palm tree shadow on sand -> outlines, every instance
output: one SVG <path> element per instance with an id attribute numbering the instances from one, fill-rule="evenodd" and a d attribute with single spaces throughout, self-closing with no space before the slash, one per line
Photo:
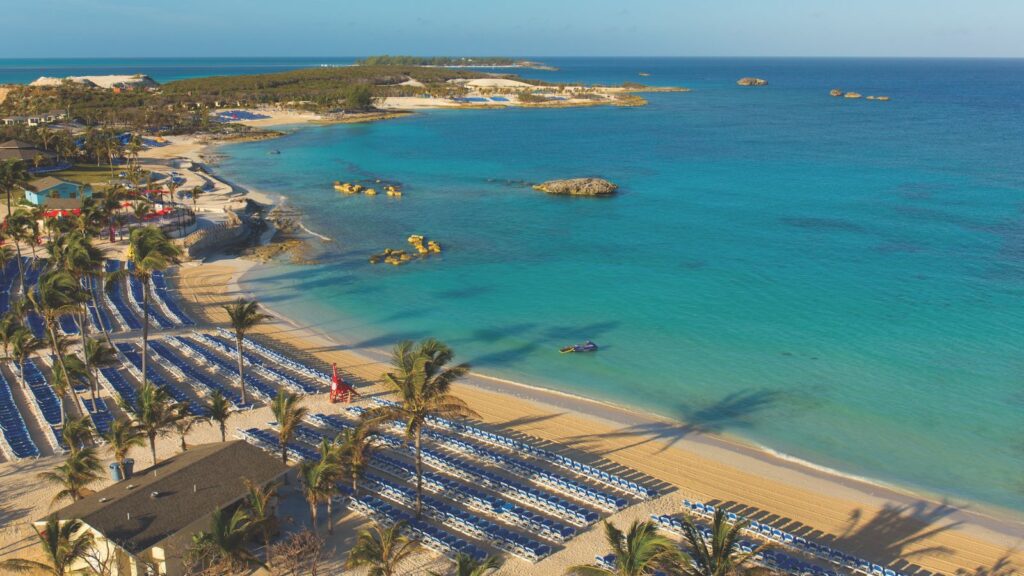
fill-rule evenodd
<path id="1" fill-rule="evenodd" d="M 581 435 L 568 438 L 564 443 L 575 448 L 605 456 L 624 450 L 651 443 L 660 443 L 659 454 L 672 447 L 687 436 L 694 433 L 718 433 L 727 429 L 748 428 L 755 424 L 757 415 L 778 403 L 783 394 L 775 390 L 758 389 L 735 392 L 704 406 L 696 406 L 685 404 L 677 406 L 674 412 L 680 416 L 681 423 L 667 421 L 640 423 L 602 434 Z M 605 441 L 615 439 L 635 439 L 634 441 L 614 448 L 599 448 Z"/>

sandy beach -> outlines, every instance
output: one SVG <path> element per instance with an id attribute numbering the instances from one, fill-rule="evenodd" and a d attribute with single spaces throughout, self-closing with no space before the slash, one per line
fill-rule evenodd
<path id="1" fill-rule="evenodd" d="M 475 375 L 457 386 L 457 391 L 489 426 L 506 434 L 530 437 L 556 451 L 642 478 L 661 489 L 661 497 L 629 508 L 608 518 L 620 526 L 651 514 L 678 513 L 683 498 L 718 504 L 799 535 L 803 535 L 895 568 L 908 575 L 930 573 L 1009 574 L 992 568 L 1024 565 L 1024 518 L 1007 511 L 950 505 L 905 491 L 836 474 L 788 460 L 739 441 L 703 433 L 699 428 L 600 402 Z M 29 522 L 47 514 L 54 488 L 35 481 L 35 474 L 58 464 L 61 457 L 49 456 L 32 462 L 0 462 L 0 558 L 30 554 Z M 366 396 L 385 392 L 379 378 L 386 366 L 377 359 L 351 350 L 331 336 L 280 317 L 258 328 L 255 333 L 277 343 L 280 349 L 325 370 L 333 363 Z M 259 263 L 219 255 L 204 262 L 186 262 L 172 272 L 173 281 L 195 319 L 223 327 L 227 316 L 220 306 L 240 296 L 252 297 L 239 285 L 244 273 Z M 213 152 L 206 141 L 192 137 L 174 137 L 167 146 L 146 151 L 143 161 L 152 166 L 174 166 L 187 178 L 186 188 L 209 178 L 214 188 L 202 196 L 197 207 L 201 218 L 219 220 L 226 204 L 249 198 L 273 204 L 275 195 L 246 189 L 193 169 L 187 162 L 205 162 Z M 592 562 L 595 555 L 606 551 L 599 524 L 570 541 L 566 547 L 535 565 L 511 558 L 499 574 L 561 574 L 571 565 Z M 350 513 L 339 521 L 339 528 L 329 544 L 340 559 L 356 528 L 366 523 Z M 228 429 L 265 425 L 272 419 L 266 406 L 232 417 Z M 314 115 L 280 112 L 267 119 L 245 122 L 260 127 L 319 121 Z M 408 574 L 440 569 L 446 563 L 435 557 L 419 557 L 408 566 Z M 192 445 L 220 439 L 213 426 L 201 425 L 187 436 Z M 177 452 L 176 436 L 157 443 L 161 459 Z M 306 400 L 319 411 L 329 409 L 324 395 Z M 132 454 L 141 464 L 149 463 L 148 447 Z"/>

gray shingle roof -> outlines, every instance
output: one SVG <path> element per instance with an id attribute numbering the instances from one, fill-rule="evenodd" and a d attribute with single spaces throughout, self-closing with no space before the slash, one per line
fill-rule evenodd
<path id="1" fill-rule="evenodd" d="M 228 506 L 243 497 L 247 492 L 243 482 L 246 478 L 261 484 L 276 478 L 287 470 L 280 460 L 243 441 L 231 441 L 197 446 L 152 468 L 137 472 L 131 480 L 117 483 L 68 506 L 57 512 L 61 519 L 77 518 L 97 530 L 129 552 L 137 554 L 173 536 L 198 520 L 207 518 L 215 508 Z"/>

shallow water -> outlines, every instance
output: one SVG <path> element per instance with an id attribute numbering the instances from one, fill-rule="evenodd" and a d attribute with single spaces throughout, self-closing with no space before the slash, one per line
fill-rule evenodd
<path id="1" fill-rule="evenodd" d="M 483 373 L 631 404 L 685 420 L 705 430 L 732 433 L 814 463 L 947 496 L 1024 510 L 1024 154 L 1024 61 L 629 59 L 555 60 L 562 70 L 527 74 L 551 80 L 635 81 L 694 87 L 691 93 L 651 94 L 649 107 L 546 110 L 438 111 L 385 123 L 304 128 L 276 141 L 230 145 L 221 169 L 229 178 L 283 194 L 305 213 L 307 226 L 334 239 L 318 267 L 274 266 L 255 271 L 246 281 L 272 308 L 336 334 L 359 349 L 385 347 L 402 338 L 440 337 Z M 580 175 L 602 175 L 622 185 L 622 193 L 611 199 L 559 199 L 533 191 L 524 183 Z M 367 256 L 386 247 L 402 248 L 412 232 L 441 241 L 444 255 L 398 268 L 368 265 Z M 331 189 L 332 180 L 400 180 L 406 197 L 344 197 Z M 598 354 L 561 356 L 557 347 L 590 338 L 603 346 Z M 832 87 L 893 97 L 888 103 L 829 98 Z M 766 88 L 739 89 L 733 82 L 746 74 L 769 78 Z"/>

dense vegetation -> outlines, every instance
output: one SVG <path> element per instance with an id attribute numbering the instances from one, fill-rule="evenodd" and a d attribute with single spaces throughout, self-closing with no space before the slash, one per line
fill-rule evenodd
<path id="1" fill-rule="evenodd" d="M 427 57 L 388 55 L 369 56 L 357 62 L 361 65 L 372 66 L 388 65 L 413 66 L 512 66 L 518 62 L 514 59 L 506 57 Z"/>
<path id="2" fill-rule="evenodd" d="M 247 107 L 278 104 L 324 112 L 363 111 L 371 109 L 375 98 L 390 96 L 412 96 L 425 93 L 440 96 L 461 96 L 466 88 L 447 81 L 458 78 L 476 78 L 490 75 L 472 71 L 395 64 L 384 66 L 353 66 L 303 69 L 270 74 L 208 77 L 170 82 L 156 89 L 116 92 L 70 83 L 52 87 L 15 86 L 0 105 L 0 115 L 32 114 L 58 110 L 69 111 L 71 117 L 87 125 L 171 133 L 214 128 L 209 125 L 209 109 L 225 107 Z M 403 84 L 413 78 L 424 86 Z"/>

